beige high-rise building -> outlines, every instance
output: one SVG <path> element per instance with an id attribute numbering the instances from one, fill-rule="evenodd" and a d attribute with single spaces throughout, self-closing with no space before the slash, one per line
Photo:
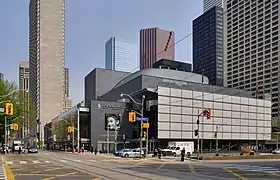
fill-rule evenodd
<path id="1" fill-rule="evenodd" d="M 30 120 L 29 111 L 29 62 L 20 62 L 19 67 L 19 86 L 21 97 L 23 104 L 23 111 L 21 115 L 24 117 L 20 131 L 21 132 L 19 137 L 24 137 L 29 134 L 29 124 Z"/>
<path id="2" fill-rule="evenodd" d="M 37 120 L 39 120 L 39 126 L 34 125 L 30 131 L 30 135 L 40 135 L 40 140 L 44 141 L 44 132 L 42 127 L 61 112 L 63 108 L 64 92 L 64 14 L 64 0 L 30 0 L 29 9 L 29 48 L 30 82 L 30 97 L 37 110 Z"/>

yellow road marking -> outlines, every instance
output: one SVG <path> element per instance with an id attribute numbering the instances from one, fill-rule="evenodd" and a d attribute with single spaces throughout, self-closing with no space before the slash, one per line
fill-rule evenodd
<path id="1" fill-rule="evenodd" d="M 31 173 L 29 174 L 17 174 L 17 176 L 38 176 L 51 177 L 55 175 L 45 174 L 35 174 Z"/>
<path id="2" fill-rule="evenodd" d="M 188 167 L 191 173 L 194 174 L 195 174 L 195 170 L 193 164 L 188 164 Z"/>
<path id="3" fill-rule="evenodd" d="M 5 164 L 4 167 L 6 176 L 8 180 L 15 180 L 14 174 L 13 174 L 11 170 L 7 164 Z M 4 155 L 3 158 L 3 162 L 6 163 L 7 159 L 6 155 Z"/>
<path id="4" fill-rule="evenodd" d="M 224 170 L 239 178 L 241 180 L 247 180 L 247 178 L 238 174 L 239 173 L 236 173 L 231 170 L 227 168 L 223 168 Z"/>
<path id="5" fill-rule="evenodd" d="M 95 178 L 92 180 L 100 180 L 100 178 Z"/>

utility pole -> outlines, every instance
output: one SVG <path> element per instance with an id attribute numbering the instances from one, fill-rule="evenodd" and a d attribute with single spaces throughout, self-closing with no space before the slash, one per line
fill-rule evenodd
<path id="1" fill-rule="evenodd" d="M 149 134 L 148 131 L 149 133 L 149 128 L 146 128 L 146 153 L 148 156 L 149 148 L 149 141 L 148 136 L 149 138 Z M 148 122 L 149 121 L 145 122 L 148 123 Z"/>
<path id="2" fill-rule="evenodd" d="M 109 146 L 110 146 L 110 142 L 109 143 L 110 139 L 109 139 L 110 138 L 110 133 L 109 133 L 109 125 L 108 125 L 108 122 L 107 122 L 107 153 L 109 155 L 110 147 Z M 106 120 L 107 121 L 107 120 Z"/>
<path id="3" fill-rule="evenodd" d="M 79 150 L 80 148 L 80 109 L 78 106 L 77 117 L 77 146 Z"/>
<path id="4" fill-rule="evenodd" d="M 74 153 L 75 146 L 75 142 L 74 129 L 74 122 L 72 125 L 72 137 L 73 135 L 72 139 L 72 143 L 73 153 Z"/>
<path id="5" fill-rule="evenodd" d="M 205 107 L 204 102 L 204 69 L 202 69 L 202 87 L 203 85 L 202 90 L 202 108 L 203 114 L 205 109 L 204 105 Z M 203 146 L 204 132 L 204 123 L 203 125 L 204 114 L 202 117 L 202 122 L 201 120 L 202 124 L 202 130 L 201 135 L 202 133 L 201 142 L 201 155 L 203 152 Z"/>
<path id="6" fill-rule="evenodd" d="M 143 150 L 142 145 L 142 141 L 143 127 L 143 120 L 141 120 L 140 125 L 141 126 L 140 129 L 140 158 L 142 158 L 142 148 Z M 141 107 L 141 116 L 143 119 L 144 115 L 144 107 L 145 95 L 142 96 Z"/>
<path id="7" fill-rule="evenodd" d="M 5 147 L 4 154 L 7 154 L 5 153 L 7 148 L 7 118 L 5 114 L 5 121 L 4 119 L 5 123 L 5 140 L 4 140 L 5 142 L 4 149 Z"/>
<path id="8" fill-rule="evenodd" d="M 197 138 L 197 160 L 199 160 L 199 147 L 200 149 L 199 145 L 200 141 L 199 143 L 200 139 L 199 141 L 199 121 L 200 113 L 198 108 L 198 113 L 197 126 L 197 133 L 198 131 Z"/>
<path id="9" fill-rule="evenodd" d="M 257 105 L 258 101 L 257 103 L 258 97 L 258 86 L 257 84 L 256 91 L 256 151 L 258 151 L 258 107 L 257 109 L 258 106 Z"/>
<path id="10" fill-rule="evenodd" d="M 216 141 L 216 154 L 218 154 L 218 130 L 219 126 L 217 124 L 216 129 L 215 135 Z"/>

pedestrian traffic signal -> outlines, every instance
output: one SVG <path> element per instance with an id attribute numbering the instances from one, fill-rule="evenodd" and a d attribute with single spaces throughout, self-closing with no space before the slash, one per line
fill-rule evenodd
<path id="1" fill-rule="evenodd" d="M 206 111 L 206 116 L 208 120 L 211 119 L 211 109 L 209 107 Z"/>
<path id="2" fill-rule="evenodd" d="M 18 124 L 14 123 L 13 126 L 13 130 L 18 131 Z"/>
<path id="3" fill-rule="evenodd" d="M 195 131 L 195 136 L 198 136 L 198 132 L 199 133 L 197 129 Z"/>
<path id="4" fill-rule="evenodd" d="M 73 129 L 72 127 L 68 127 L 68 133 L 71 133 Z"/>
<path id="5" fill-rule="evenodd" d="M 136 113 L 134 112 L 129 112 L 129 122 L 136 122 Z"/>
<path id="6" fill-rule="evenodd" d="M 147 132 L 145 131 L 143 131 L 143 138 L 147 139 L 146 138 L 147 136 Z"/>
<path id="7" fill-rule="evenodd" d="M 9 116 L 12 116 L 13 114 L 13 104 L 11 103 L 6 103 L 6 110 L 5 114 Z"/>

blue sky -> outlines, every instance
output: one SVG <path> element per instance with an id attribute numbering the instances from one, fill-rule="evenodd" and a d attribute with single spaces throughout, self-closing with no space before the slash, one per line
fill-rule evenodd
<path id="1" fill-rule="evenodd" d="M 70 95 L 74 103 L 84 99 L 84 77 L 93 69 L 99 67 L 103 68 L 105 63 L 104 45 L 110 36 L 116 36 L 129 42 L 138 44 L 139 40 L 139 32 L 141 28 L 156 27 L 174 31 L 176 41 L 188 34 L 192 32 L 192 20 L 202 14 L 203 4 L 202 0 L 65 0 L 65 61 L 65 65 L 70 68 Z M 1 0 L 0 13 L 0 70 L 8 80 L 18 82 L 18 65 L 20 61 L 28 61 L 28 10 L 29 0 Z M 185 62 L 192 62 L 192 35 L 190 37 L 176 45 L 176 59 Z"/>

